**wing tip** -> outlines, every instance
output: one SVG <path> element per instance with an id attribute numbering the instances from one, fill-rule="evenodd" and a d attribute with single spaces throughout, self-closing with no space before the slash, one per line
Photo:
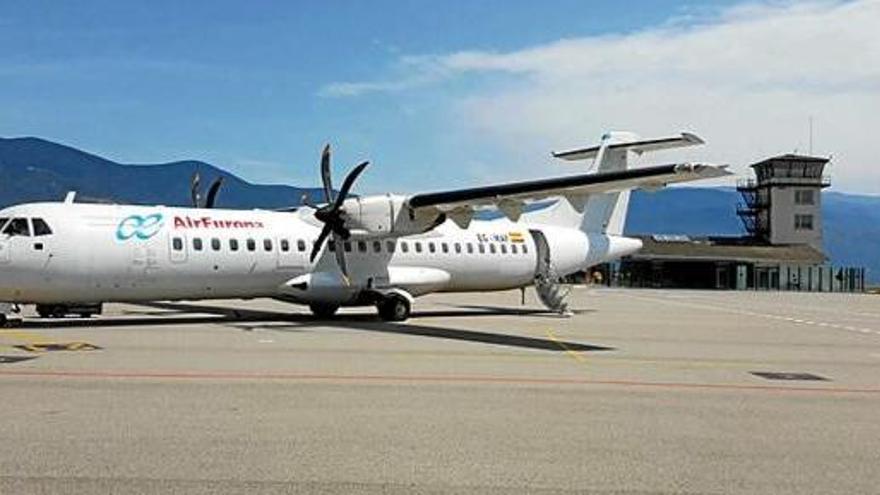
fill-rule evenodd
<path id="1" fill-rule="evenodd" d="M 694 173 L 698 175 L 702 178 L 717 178 L 734 175 L 734 173 L 728 170 L 729 164 L 690 163 L 689 163 L 683 163 L 676 166 L 676 172 L 685 173 Z"/>

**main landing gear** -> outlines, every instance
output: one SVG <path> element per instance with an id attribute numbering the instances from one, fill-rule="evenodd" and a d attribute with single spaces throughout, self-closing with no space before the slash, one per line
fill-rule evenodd
<path id="1" fill-rule="evenodd" d="M 409 318 L 411 313 L 411 304 L 410 299 L 403 294 L 396 292 L 381 294 L 376 294 L 376 298 L 370 298 L 377 308 L 379 317 L 384 321 L 393 322 L 398 322 L 403 321 Z M 340 306 L 336 304 L 328 303 L 313 303 L 309 307 L 314 316 L 324 319 L 331 318 L 338 310 Z"/>
<path id="2" fill-rule="evenodd" d="M 411 311 L 411 305 L 409 300 L 400 294 L 391 293 L 378 301 L 376 305 L 380 318 L 386 321 L 391 321 L 396 322 L 403 321 L 409 318 Z"/>
<path id="3" fill-rule="evenodd" d="M 71 314 L 78 315 L 83 318 L 89 318 L 94 315 L 102 313 L 102 303 L 74 303 L 72 304 L 36 304 L 36 311 L 41 318 L 64 318 Z"/>

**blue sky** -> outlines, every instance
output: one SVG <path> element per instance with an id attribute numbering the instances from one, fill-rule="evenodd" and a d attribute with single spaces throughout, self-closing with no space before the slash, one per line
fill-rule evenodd
<path id="1" fill-rule="evenodd" d="M 765 48 L 730 45 L 731 30 L 749 33 L 800 31 L 825 17 L 872 16 L 877 10 L 833 2 L 809 4 L 713 2 L 457 1 L 199 2 L 51 2 L 6 0 L 0 14 L 0 137 L 34 135 L 59 141 L 123 162 L 157 162 L 201 158 L 252 181 L 308 185 L 316 183 L 320 145 L 329 140 L 335 146 L 338 174 L 362 158 L 375 162 L 359 187 L 363 192 L 424 190 L 571 172 L 548 161 L 550 148 L 588 144 L 605 129 L 623 126 L 646 135 L 667 134 L 687 128 L 721 140 L 702 157 L 742 164 L 763 154 L 804 148 L 807 115 L 815 117 L 817 131 L 839 127 L 841 105 L 857 107 L 875 102 L 877 73 L 849 66 L 837 80 L 813 80 L 814 75 L 835 67 L 823 67 L 788 78 L 757 78 L 738 88 L 708 76 L 720 73 L 703 54 L 668 73 L 651 65 L 681 47 L 718 46 L 736 65 L 740 52 Z M 842 143 L 827 136 L 820 152 L 863 162 L 860 139 Z M 844 188 L 880 194 L 880 174 L 876 185 L 842 174 Z M 758 120 L 735 115 L 739 107 L 717 108 L 743 97 L 743 111 L 768 108 Z M 596 68 L 584 63 L 612 53 L 615 59 Z M 865 124 L 865 114 L 845 115 L 847 125 Z M 802 101 L 817 94 L 828 100 L 811 108 Z M 775 135 L 747 123 L 759 120 Z M 781 49 L 777 60 L 789 59 L 790 51 Z M 840 101 L 841 88 L 854 98 Z M 802 45 L 794 34 L 790 47 Z"/>

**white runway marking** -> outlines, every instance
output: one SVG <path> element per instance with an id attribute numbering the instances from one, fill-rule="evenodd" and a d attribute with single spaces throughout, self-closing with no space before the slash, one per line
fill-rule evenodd
<path id="1" fill-rule="evenodd" d="M 705 309 L 709 309 L 731 313 L 770 319 L 787 321 L 795 324 L 818 327 L 832 328 L 865 334 L 875 334 L 880 335 L 880 331 L 869 328 L 834 323 L 820 322 L 787 316 L 738 309 L 710 304 L 691 302 L 685 302 L 666 296 L 658 296 L 636 295 L 624 292 L 618 294 L 628 297 L 656 302 L 663 302 Z"/>

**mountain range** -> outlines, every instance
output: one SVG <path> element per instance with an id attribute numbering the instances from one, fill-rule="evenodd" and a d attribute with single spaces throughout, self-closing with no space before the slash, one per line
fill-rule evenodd
<path id="1" fill-rule="evenodd" d="M 190 179 L 197 170 L 204 188 L 217 177 L 223 177 L 224 181 L 216 206 L 232 208 L 280 208 L 299 205 L 304 194 L 316 201 L 321 197 L 321 189 L 274 185 L 252 184 L 211 164 L 191 160 L 157 164 L 122 164 L 67 146 L 39 138 L 25 137 L 0 140 L 0 207 L 26 202 L 44 200 L 61 200 L 68 191 L 77 191 L 79 201 L 126 202 L 143 204 L 190 205 Z M 745 233 L 734 210 L 740 195 L 732 188 L 688 188 L 665 188 L 656 192 L 635 191 L 632 197 L 627 223 L 627 234 L 668 234 L 736 236 Z M 831 191 L 823 193 L 825 251 L 833 264 L 841 266 L 866 266 L 871 282 L 880 282 L 880 196 L 854 195 Z"/>
<path id="2" fill-rule="evenodd" d="M 0 205 L 4 206 L 30 201 L 62 199 L 68 191 L 77 191 L 78 201 L 125 202 L 144 204 L 190 205 L 190 186 L 193 173 L 198 171 L 203 190 L 215 179 L 222 176 L 224 180 L 217 202 L 218 206 L 233 208 L 280 208 L 300 204 L 303 193 L 316 200 L 323 196 L 318 188 L 300 188 L 281 185 L 255 185 L 208 163 L 190 160 L 158 164 L 121 164 L 74 148 L 38 138 L 26 137 L 8 139 L 0 138 L 0 174 L 4 178 L 0 183 Z"/>

